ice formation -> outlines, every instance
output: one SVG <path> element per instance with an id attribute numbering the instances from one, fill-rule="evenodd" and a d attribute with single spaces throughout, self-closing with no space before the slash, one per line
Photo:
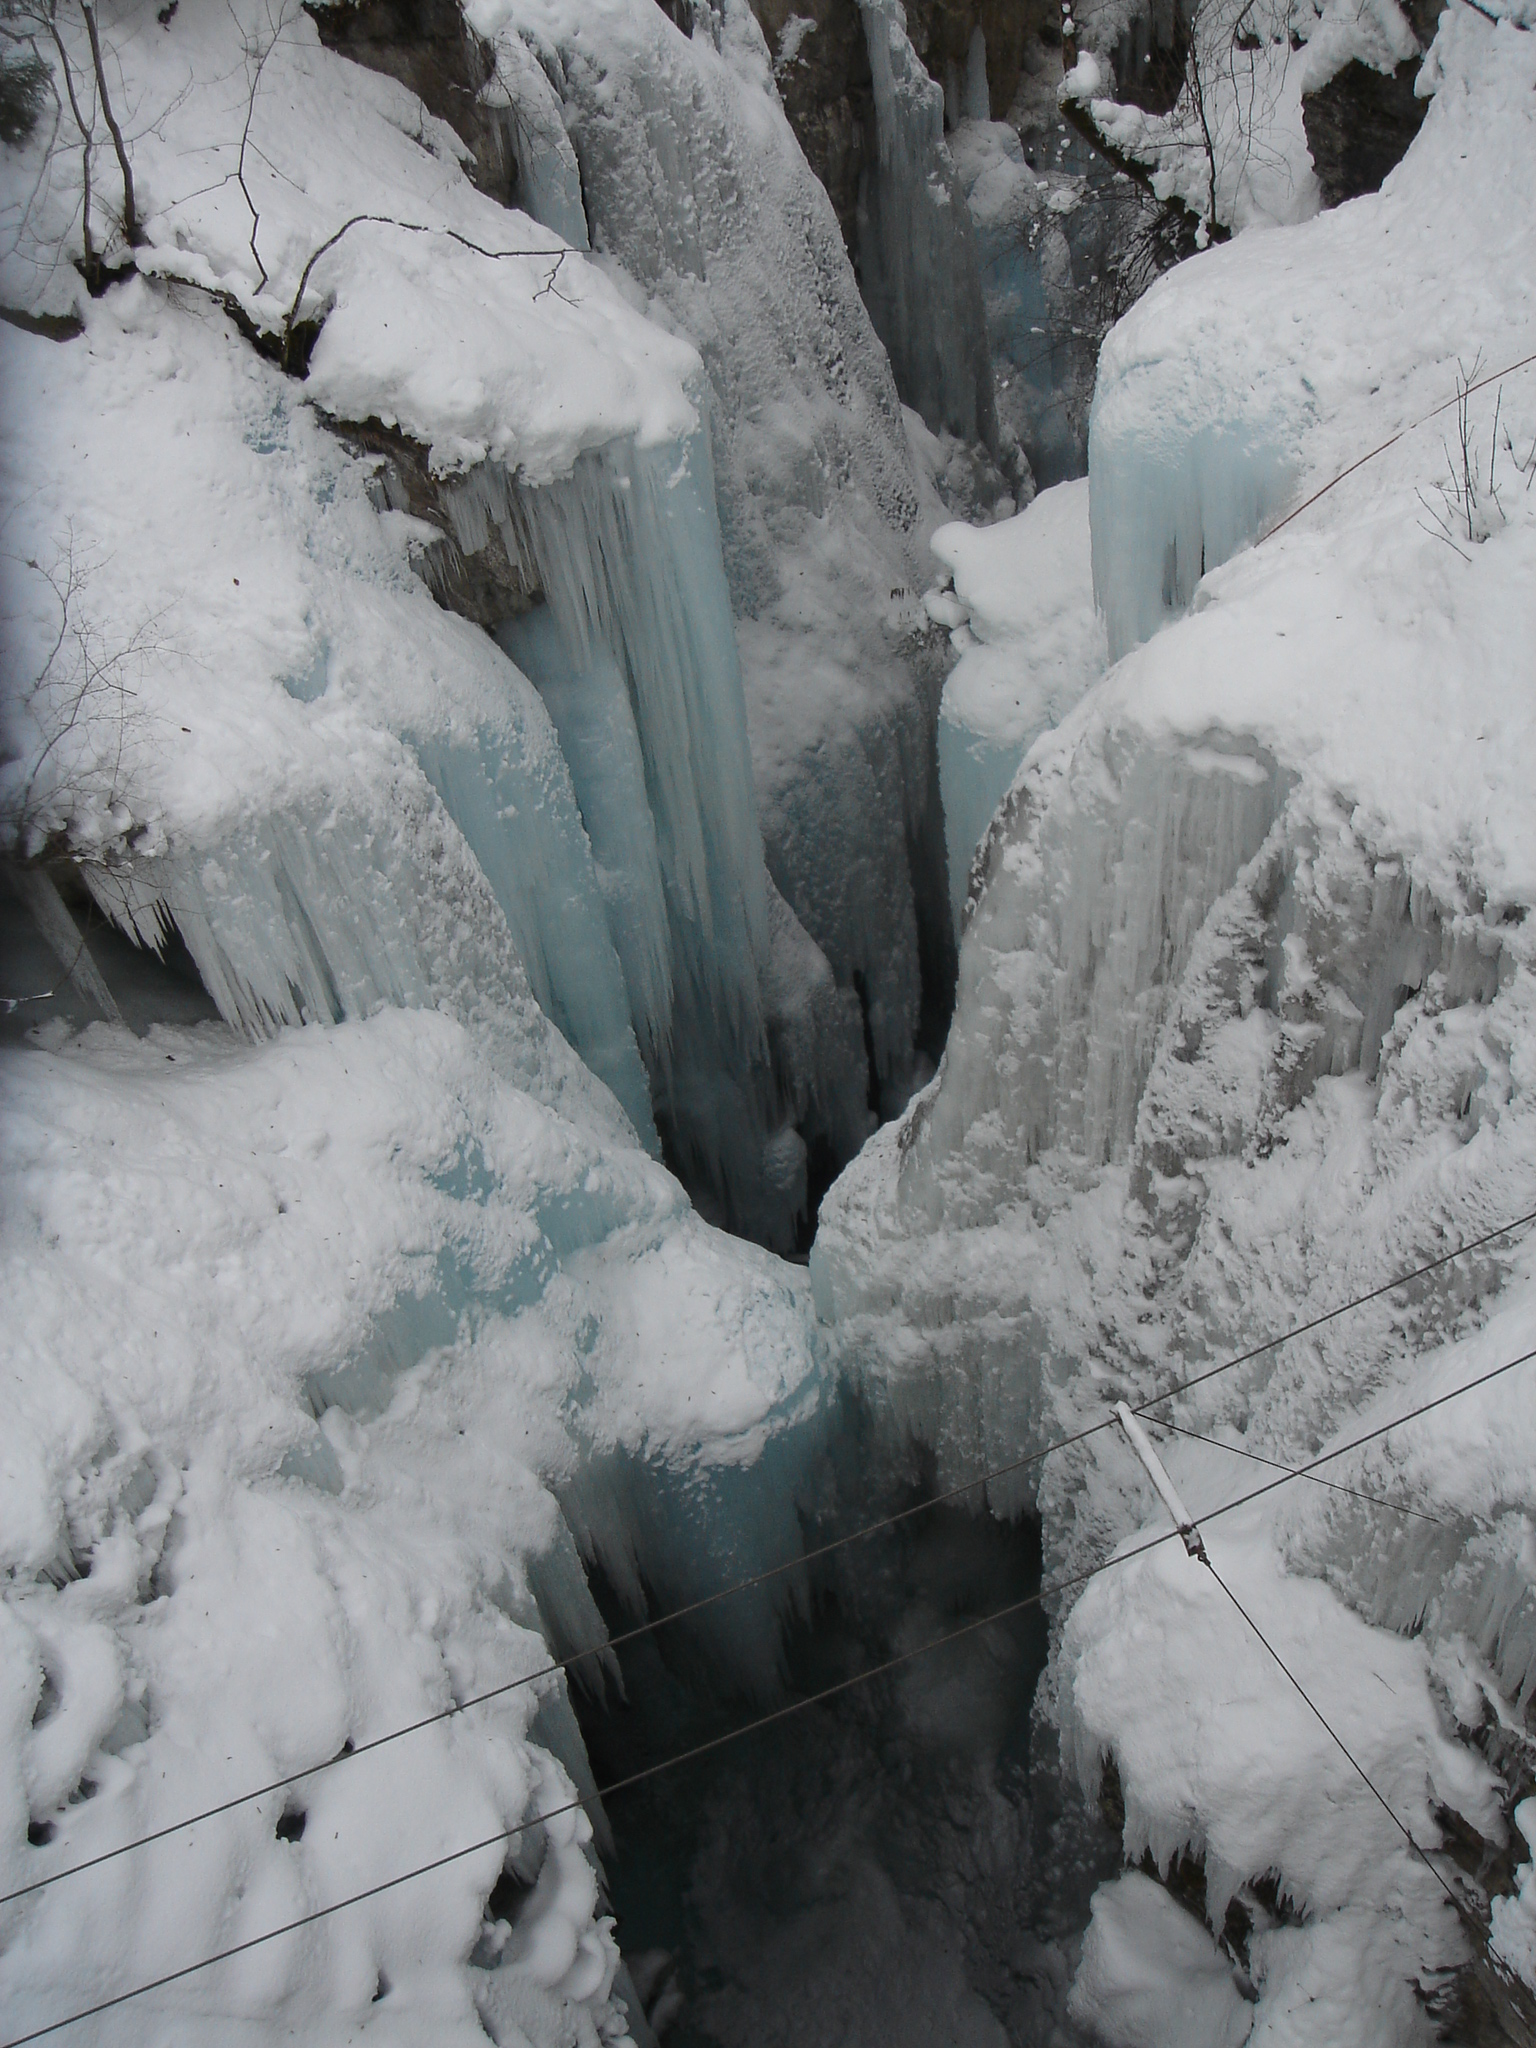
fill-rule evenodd
<path id="1" fill-rule="evenodd" d="M 61 1052 L 7 1052 L 9 1341 L 30 1368 L 8 1411 L 4 1552 L 23 1589 L 8 1609 L 7 1838 L 8 1886 L 543 1665 L 548 1638 L 568 1650 L 601 1640 L 570 1531 L 618 1583 L 705 1590 L 780 1556 L 798 1534 L 787 1504 L 817 1439 L 818 1381 L 808 1317 L 793 1272 L 709 1230 L 603 1108 L 603 1096 L 526 999 L 491 1035 L 401 1009 L 244 1050 L 219 1029 L 89 1034 Z M 9 1908 L 3 1996 L 8 2019 L 43 2022 L 108 1979 L 118 1988 L 569 1800 L 587 1769 L 559 1682 L 531 1687 L 300 1789 L 301 1840 L 280 1828 L 281 1795 Z M 485 1903 L 504 1860 L 499 1846 L 252 1955 L 239 1975 L 202 1991 L 213 2034 L 231 2022 L 318 2037 L 378 1997 L 449 2039 L 476 2036 L 478 2008 L 498 2040 L 556 2041 L 572 2025 L 622 2035 L 624 2010 L 609 2003 L 617 1960 L 575 1815 L 509 1844 L 507 1866 L 535 1895 L 512 1936 Z M 718 1651 L 762 1684 L 766 1594 Z M 149 2000 L 113 2018 L 115 2039 L 156 2038 L 166 2013 Z M 81 1915 L 112 1934 L 81 1954 Z M 232 1129 L 253 1140 L 235 1164 Z"/>
<path id="2" fill-rule="evenodd" d="M 7 1611 L 6 1874 L 17 1881 L 443 1706 L 601 1638 L 581 1551 L 629 1598 L 696 1595 L 796 1551 L 795 1490 L 821 1439 L 819 1366 L 803 1280 L 703 1224 L 659 1164 L 635 1017 L 680 1030 L 665 984 L 674 926 L 621 927 L 578 805 L 643 898 L 647 818 L 666 919 L 694 938 L 695 1014 L 751 1042 L 766 1079 L 729 1131 L 760 1150 L 780 1229 L 804 1199 L 804 1146 L 762 1110 L 847 1091 L 848 1018 L 764 873 L 706 455 L 684 461 L 698 357 L 634 313 L 581 257 L 532 269 L 473 250 L 530 245 L 527 224 L 469 191 L 449 143 L 403 92 L 319 50 L 303 17 L 269 51 L 252 122 L 278 164 L 258 243 L 284 282 L 254 291 L 226 182 L 175 214 L 200 135 L 230 151 L 217 89 L 176 95 L 139 168 L 153 231 L 144 266 L 216 281 L 251 325 L 274 324 L 307 256 L 363 190 L 436 236 L 436 262 L 377 267 L 362 224 L 336 244 L 328 315 L 303 388 L 260 359 L 208 299 L 143 279 L 81 306 L 85 335 L 64 345 L 8 329 L 7 494 L 25 503 L 6 577 L 14 648 L 36 685 L 11 697 L 7 799 L 18 852 L 69 851 L 118 923 L 149 944 L 184 941 L 228 1022 L 273 1041 L 242 1046 L 221 1027 L 44 1039 L 6 1055 L 10 1336 L 25 1370 L 7 1423 L 6 1556 L 23 1590 Z M 256 1804 L 159 1852 L 183 1872 L 168 1885 L 126 1859 L 6 1910 L 5 2012 L 36 2023 L 405 1868 L 530 1819 L 510 1848 L 466 1857 L 430 1901 L 397 1890 L 196 1984 L 205 2030 L 325 2034 L 343 2011 L 462 2038 L 620 2040 L 631 2017 L 582 1819 L 537 1817 L 591 1784 L 570 1706 L 558 1683 L 436 1732 L 283 1805 Z M 609 662 L 639 706 L 617 763 L 568 722 L 581 792 L 537 692 L 484 632 L 435 605 L 414 567 L 442 548 L 442 527 L 379 503 L 370 468 L 316 422 L 315 408 L 413 439 L 459 509 L 497 463 L 516 463 L 528 551 L 572 521 L 541 585 L 591 666 Z M 184 62 L 232 90 L 243 66 L 238 22 L 197 6 L 131 44 L 132 89 L 148 104 Z M 785 1582 L 738 1608 L 714 1647 L 733 1684 L 771 1688 Z M 115 2038 L 157 2038 L 176 1992 L 113 2015 Z M 652 524 L 612 554 L 618 464 Z M 430 294 L 465 287 L 442 377 Z M 570 580 L 570 545 L 587 517 L 610 555 Z M 638 767 L 648 808 L 626 811 Z"/>
<path id="3" fill-rule="evenodd" d="M 743 0 L 701 14 L 689 39 L 649 0 L 606 0 L 597 8 L 553 0 L 518 0 L 475 16 L 483 31 L 528 36 L 557 70 L 595 244 L 645 302 L 698 342 L 708 378 L 709 428 L 725 566 L 737 625 L 758 809 L 772 882 L 831 968 L 846 1018 L 868 1014 L 876 1084 L 905 1089 L 926 1004 L 942 1003 L 952 969 L 941 890 L 942 824 L 932 754 L 942 664 L 915 595 L 929 573 L 922 541 L 941 509 L 914 457 L 892 374 L 859 294 L 829 200 L 806 165 L 778 102 L 763 36 Z M 861 1132 L 869 1082 L 854 1075 L 835 1117 L 838 1162 L 849 1132 Z M 846 1065 L 830 1046 L 818 1060 L 824 1079 Z"/>
<path id="4" fill-rule="evenodd" d="M 6 1134 L 0 1855 L 7 1889 L 578 1653 L 594 1688 L 609 1670 L 591 1570 L 625 1614 L 688 1603 L 803 1554 L 853 1386 L 870 1430 L 859 1475 L 960 1483 L 1532 1208 L 1532 495 L 1489 487 L 1474 526 L 1435 429 L 1477 347 L 1505 379 L 1467 398 L 1470 443 L 1506 478 L 1530 461 L 1531 36 L 1468 11 L 1446 19 L 1427 66 L 1424 131 L 1380 197 L 1216 251 L 1156 286 L 1104 349 L 1088 483 L 1048 491 L 1016 518 L 936 536 L 948 584 L 920 597 L 950 426 L 999 448 L 977 315 L 975 225 L 1051 218 L 1011 285 L 1021 323 L 1080 229 L 987 122 L 977 41 L 955 148 L 893 5 L 865 5 L 880 149 L 866 195 L 870 321 L 744 0 L 692 10 L 690 36 L 648 0 L 475 0 L 516 173 L 511 208 L 465 177 L 465 142 L 403 86 L 323 48 L 310 21 L 182 0 L 155 19 L 102 17 L 132 129 L 141 235 L 106 145 L 92 154 L 95 249 L 137 275 L 85 293 L 79 158 L 39 128 L 6 145 L 5 302 L 43 332 L 5 331 L 6 620 L 15 667 L 0 795 L 66 988 L 47 1023 L 0 1051 Z M 1536 1343 L 1531 1241 L 1504 1238 L 1219 1379 L 1150 1430 L 1224 1577 L 1432 1855 L 1461 1824 L 1508 1853 L 1482 1967 L 1531 1971 L 1531 1816 L 1495 1769 L 1524 1741 L 1536 1682 L 1532 1401 L 1511 1365 Z M 101 2018 L 98 2039 L 329 2040 L 342 2028 L 541 2048 L 646 2040 L 604 1901 L 592 1772 L 566 1685 L 547 1677 L 2 1909 L 6 2024 L 37 2025 L 442 1857 L 442 1866 Z M 1134 1865 L 1096 1896 L 1069 2017 L 1108 2040 L 1294 2040 L 1320 2006 L 1364 2044 L 1428 2037 L 1418 1995 L 1478 1948 L 1214 1579 L 1173 1546 L 1120 1562 L 1058 1611 L 1042 1712 Z M 988 1488 L 993 1511 L 1041 1515 L 1047 1573 L 1073 1576 L 1162 1530 L 1157 1503 L 1119 1439 L 1103 1433 Z M 147 945 L 186 950 L 223 1020 L 124 1028 L 53 879 Z M 775 1698 L 810 1583 L 797 1566 L 722 1607 L 692 1641 L 718 1697 Z M 1019 1882 L 1019 1807 L 994 1782 L 954 1807 L 977 1851 L 923 1879 L 976 1901 L 984 1953 Z M 990 1638 L 892 1685 L 892 1721 L 985 1756 Z M 939 1074 L 863 1150 L 827 1199 L 809 1273 L 711 1227 L 655 1154 L 667 1145 L 713 1212 L 786 1246 L 816 1187 L 905 1096 L 941 1031 L 960 922 L 958 1010 Z M 1296 1488 L 1236 1510 L 1235 1452 L 1285 1462 L 1382 1430 L 1338 1468 L 1373 1499 Z M 758 1980 L 861 1915 L 906 1924 L 869 1863 L 830 1917 L 753 1956 Z M 915 1966 L 983 2041 L 1000 2026 L 931 1922 Z M 948 1608 L 943 1571 L 880 1634 L 909 1648 Z M 900 1971 L 855 2016 L 910 2022 Z M 1387 1428 L 1409 1403 L 1446 1396 L 1431 1427 Z M 875 326 L 926 410 L 905 416 Z M 63 49 L 84 78 L 89 38 L 70 15 Z"/>

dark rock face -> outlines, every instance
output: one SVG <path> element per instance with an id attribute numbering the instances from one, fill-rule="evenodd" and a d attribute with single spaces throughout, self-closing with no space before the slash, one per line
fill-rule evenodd
<path id="1" fill-rule="evenodd" d="M 468 27 L 457 0 L 339 0 L 327 5 L 308 0 L 306 6 L 327 48 L 395 79 L 417 94 L 430 113 L 447 122 L 473 153 L 472 182 L 503 204 L 512 204 L 518 179 L 508 111 L 483 105 L 478 98 L 494 67 L 489 50 Z"/>
<path id="2" fill-rule="evenodd" d="M 874 148 L 874 111 L 866 36 L 857 0 L 751 0 L 775 64 L 777 84 L 787 116 L 808 163 L 828 193 L 850 254 L 856 249 L 858 195 L 866 152 Z M 816 23 L 786 44 L 783 31 L 796 16 Z"/>
<path id="3" fill-rule="evenodd" d="M 1120 103 L 1133 104 L 1154 115 L 1171 112 L 1184 86 L 1189 52 L 1189 11 L 1187 0 L 1151 0 L 1151 5 L 1134 14 L 1109 55 L 1116 85 L 1115 97 Z"/>
<path id="4" fill-rule="evenodd" d="M 514 613 L 526 611 L 543 596 L 535 573 L 521 555 L 513 561 L 495 524 L 486 522 L 485 543 L 472 551 L 461 545 L 451 503 L 464 486 L 461 480 L 432 475 L 425 446 L 375 418 L 361 422 L 331 422 L 337 436 L 352 453 L 377 460 L 369 492 L 377 510 L 403 511 L 435 528 L 438 538 L 414 554 L 414 566 L 440 606 L 492 631 Z"/>
<path id="5" fill-rule="evenodd" d="M 1323 86 L 1302 99 L 1304 132 L 1326 208 L 1344 201 L 1379 189 L 1386 176 L 1402 159 L 1424 119 L 1428 102 L 1415 97 L 1414 86 L 1420 60 L 1414 57 L 1389 74 L 1380 73 L 1354 59 Z"/>
<path id="6" fill-rule="evenodd" d="M 1060 5 L 1032 6 L 1029 0 L 911 0 L 907 7 L 908 34 L 931 76 L 946 87 L 946 98 L 952 101 L 959 80 L 964 78 L 974 31 L 980 26 L 985 42 L 987 79 L 991 118 L 1005 119 L 1018 87 L 1026 40 L 1040 15 L 1059 21 Z"/>

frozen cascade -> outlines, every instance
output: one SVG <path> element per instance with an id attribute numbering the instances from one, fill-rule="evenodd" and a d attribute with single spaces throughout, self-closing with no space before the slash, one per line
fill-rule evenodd
<path id="1" fill-rule="evenodd" d="M 1183 277 L 1178 269 L 1161 279 L 1108 335 L 1102 349 L 1088 430 L 1094 588 L 1107 621 L 1110 659 L 1116 660 L 1187 609 L 1200 580 L 1282 515 L 1304 473 L 1303 444 L 1318 415 L 1317 395 L 1298 354 L 1274 349 L 1266 323 L 1217 315 L 1190 329 L 1183 320 Z M 1215 305 L 1261 275 L 1262 256 L 1241 239 L 1204 256 Z"/>
<path id="2" fill-rule="evenodd" d="M 785 1121 L 788 1103 L 838 1086 L 846 1063 L 820 1036 L 841 1023 L 813 1006 L 800 1033 L 776 1035 L 782 1053 L 810 1036 L 811 1070 L 774 1075 L 764 997 L 774 949 L 733 620 L 724 577 L 707 442 L 702 432 L 684 446 L 613 444 L 579 457 L 571 477 L 532 488 L 483 463 L 446 491 L 446 504 L 465 553 L 480 553 L 494 525 L 510 560 L 529 564 L 548 609 L 509 617 L 502 638 L 549 700 L 587 815 L 637 1030 L 650 1062 L 657 1113 L 683 1166 L 738 1228 L 787 1247 L 806 1204 L 805 1146 Z M 828 1135 L 847 1127 L 846 1105 L 820 1119 Z"/>
<path id="3" fill-rule="evenodd" d="M 1278 768 L 1234 734 L 1135 744 L 1110 721 L 1039 751 L 994 826 L 962 958 L 957 1020 L 939 1077 L 898 1126 L 882 1131 L 825 1200 L 811 1274 L 838 1351 L 893 1430 L 933 1445 L 941 1485 L 1097 1420 L 1111 1391 L 1154 1391 L 1531 1207 L 1529 1082 L 1520 1069 L 1536 985 L 1520 919 L 1487 914 L 1480 894 L 1438 896 L 1370 836 L 1355 805 Z M 1379 1671 L 1403 1701 L 1390 1739 L 1371 1700 L 1350 1702 L 1369 1767 L 1417 1801 L 1423 1741 L 1437 1795 L 1497 1840 L 1482 1761 L 1446 1739 L 1424 1687 L 1432 1666 L 1469 1738 L 1487 1711 L 1522 1712 L 1536 1693 L 1536 1602 L 1528 1567 L 1528 1517 L 1507 1505 L 1527 1487 L 1528 1427 L 1495 1453 L 1488 1432 L 1512 1426 L 1510 1394 L 1491 1389 L 1349 1468 L 1350 1483 L 1423 1508 L 1437 1523 L 1411 1522 L 1312 1488 L 1277 1497 L 1270 1547 L 1235 1523 L 1222 1526 L 1223 1566 L 1276 1626 L 1294 1599 L 1297 1634 L 1280 1645 L 1318 1684 L 1325 1669 Z M 1211 1616 L 1168 1562 L 1135 1578 L 1104 1580 L 1069 1614 L 1050 1681 L 1051 1704 L 1090 1792 L 1113 1753 L 1124 1797 L 1126 1857 L 1201 1856 L 1213 1926 L 1246 1878 L 1272 1864 L 1320 1916 L 1348 1895 L 1349 1843 L 1320 1847 L 1318 1815 L 1263 1775 L 1285 1718 L 1262 1668 L 1246 1678 L 1267 1701 L 1258 1751 L 1233 1728 L 1187 1761 L 1170 1731 L 1188 1713 L 1189 1665 L 1212 1659 Z M 1529 1348 L 1528 1245 L 1491 1250 L 1268 1357 L 1199 1396 L 1189 1424 L 1284 1461 L 1296 1444 L 1340 1441 Z M 1050 1571 L 1085 1570 L 1156 1508 L 1124 1505 L 1125 1459 L 1105 1441 L 990 1490 L 1004 1510 L 1038 1491 Z M 1196 1498 L 1213 1505 L 1236 1490 L 1228 1459 L 1167 1439 Z M 1127 1661 L 1124 1644 L 1138 1627 L 1170 1647 Z M 1391 1971 L 1362 1979 L 1367 2006 L 1387 1998 Z"/>
<path id="4" fill-rule="evenodd" d="M 574 248 L 584 250 L 589 247 L 588 228 L 582 201 L 580 171 L 563 122 L 559 97 L 540 58 L 518 34 L 505 28 L 491 36 L 496 71 L 481 92 L 482 103 L 508 107 L 517 172 L 516 200 L 520 209 L 553 231 Z M 545 49 L 544 61 L 558 62 Z"/>
<path id="5" fill-rule="evenodd" d="M 707 447 L 701 435 L 680 448 L 611 444 L 579 458 L 570 477 L 531 489 L 490 464 L 480 465 L 447 494 L 449 510 L 465 553 L 478 553 L 494 520 L 510 558 L 532 562 L 564 642 L 562 670 L 574 659 L 590 670 L 599 652 L 618 665 L 631 697 L 678 966 L 709 996 L 719 1027 L 748 1058 L 762 1043 L 758 972 L 767 947 L 764 881 L 734 628 L 723 574 Z M 594 790 L 618 792 L 594 763 L 583 771 Z M 551 650 L 547 638 L 526 643 L 531 654 Z"/>
<path id="6" fill-rule="evenodd" d="M 876 330 L 886 343 L 903 396 L 932 428 L 997 450 L 998 426 L 982 296 L 971 217 L 944 136 L 944 89 L 927 75 L 906 34 L 900 0 L 860 0 L 869 51 L 877 129 L 877 162 L 860 187 L 859 248 L 862 289 Z"/>
<path id="7" fill-rule="evenodd" d="M 1034 1182 L 1039 1164 L 1063 1154 L 1082 1170 L 1126 1159 L 1160 1032 L 1206 913 L 1263 843 L 1279 804 L 1284 779 L 1252 750 L 1173 752 L 1114 738 L 1082 758 L 1036 760 L 1010 791 L 977 858 L 980 889 L 963 938 L 957 1013 L 939 1075 L 898 1124 L 881 1131 L 829 1196 L 810 1261 L 819 1314 L 839 1328 L 843 1363 L 865 1379 L 899 1431 L 910 1431 L 936 1450 L 941 1486 L 958 1484 L 979 1466 L 1006 1464 L 1039 1435 L 1075 1359 L 1050 1310 L 1049 1241 L 995 1230 Z M 1034 1474 L 991 1489 L 1004 1513 L 1032 1503 Z M 933 1257 L 916 1249 L 932 1233 Z"/>
<path id="8" fill-rule="evenodd" d="M 1008 121 L 991 121 L 985 112 L 956 124 L 947 138 L 974 231 L 1001 432 L 1018 440 L 1037 486 L 1045 488 L 1086 474 L 1088 428 L 1099 350 L 1112 302 L 1144 282 L 1146 268 L 1172 259 L 1165 219 L 1149 196 L 1118 175 L 1060 115 L 1052 88 L 1047 109 L 1040 100 L 1056 64 L 1037 44 L 1035 60 L 1043 65 Z M 1026 108 L 1022 133 L 1012 122 Z"/>
<path id="9" fill-rule="evenodd" d="M 138 942 L 159 953 L 172 927 L 180 932 L 220 1013 L 237 1030 L 258 1037 L 287 1024 L 368 1016 L 382 1005 L 446 1004 L 462 1016 L 488 1016 L 527 990 L 621 1103 L 638 1135 L 654 1150 L 657 1143 L 646 1077 L 630 1024 L 624 983 L 606 928 L 589 846 L 558 753 L 528 744 L 509 713 L 506 725 L 476 733 L 472 744 L 451 730 L 411 738 L 419 769 L 403 753 L 385 765 L 382 783 L 365 778 L 325 799 L 282 806 L 203 847 L 187 847 L 119 866 L 85 865 L 80 872 L 103 910 Z"/>
<path id="10" fill-rule="evenodd" d="M 1213 421 L 1211 395 L 1192 387 L 1182 364 L 1161 375 L 1148 367 L 1117 381 L 1113 360 L 1104 363 L 1089 422 L 1094 588 L 1107 622 L 1111 660 L 1117 659 L 1186 609 L 1201 579 L 1282 512 L 1299 475 L 1295 437 L 1285 431 L 1290 422 L 1243 409 Z"/>
<path id="11" fill-rule="evenodd" d="M 983 888 L 963 952 L 961 998 L 966 1018 L 946 1053 L 946 1087 L 918 1114 L 909 1138 L 903 1184 L 919 1207 L 938 1209 L 944 1161 L 955 1148 L 980 1146 L 987 1163 L 970 1198 L 979 1207 L 996 1199 L 998 1173 L 1011 1180 L 1049 1150 L 1064 1146 L 1094 1165 L 1123 1159 L 1131 1145 L 1139 1102 L 1170 999 L 1206 913 L 1262 842 L 1278 807 L 1282 779 L 1274 764 L 1253 751 L 1213 746 L 1165 757 L 1156 749 L 1112 737 L 1099 759 L 1081 764 L 1036 821 L 1039 785 L 1022 777 L 991 827 L 982 872 L 1018 874 L 1014 850 L 1023 840 L 1038 888 Z"/>
<path id="12" fill-rule="evenodd" d="M 585 840 L 581 822 L 563 777 L 548 771 L 540 784 L 506 751 L 501 735 L 481 731 L 472 746 L 449 738 L 405 736 L 473 853 L 505 916 L 537 1002 L 590 1068 L 614 1090 L 647 1149 L 659 1150 L 646 1077 L 636 1044 L 639 1020 L 630 1028 L 627 963 L 614 949 L 630 929 L 616 919 L 611 868 Z M 594 913 L 593 860 L 612 945 L 604 946 Z"/>

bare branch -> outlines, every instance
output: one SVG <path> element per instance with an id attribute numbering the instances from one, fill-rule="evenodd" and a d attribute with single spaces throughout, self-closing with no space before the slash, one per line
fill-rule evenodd
<path id="1" fill-rule="evenodd" d="M 126 241 L 131 248 L 141 246 L 145 239 L 137 212 L 132 170 L 126 145 L 113 110 L 106 80 L 93 0 L 81 0 L 81 8 L 87 27 L 100 103 L 114 146 L 124 187 L 123 230 Z"/>
<path id="2" fill-rule="evenodd" d="M 42 19 L 56 50 L 70 108 L 82 141 L 82 245 L 83 269 L 88 288 L 94 292 L 99 288 L 100 264 L 93 243 L 90 221 L 92 191 L 91 186 L 91 155 L 94 142 L 94 115 L 89 123 L 82 112 L 71 63 L 57 21 L 54 6 L 49 3 L 43 12 Z"/>
<path id="3" fill-rule="evenodd" d="M 555 280 L 570 250 L 528 249 L 489 249 L 451 228 L 434 229 L 430 226 L 371 213 L 359 213 L 348 218 L 312 252 L 305 264 L 284 321 L 283 342 L 285 367 L 290 357 L 292 342 L 304 295 L 316 265 L 355 226 L 368 223 L 389 226 L 405 232 L 420 234 L 442 233 L 474 253 L 488 259 L 554 257 L 551 270 L 542 287 L 533 295 L 535 301 L 550 293 L 564 297 L 554 290 Z"/>
<path id="4" fill-rule="evenodd" d="M 159 633 L 166 610 L 144 617 L 124 636 L 109 632 L 92 615 L 83 600 L 100 560 L 80 550 L 72 521 L 49 564 L 30 558 L 24 564 L 45 582 L 59 611 L 52 641 L 31 685 L 17 693 L 15 704 L 34 729 L 25 781 L 4 807 L 3 836 L 22 858 L 30 858 L 86 801 L 112 811 L 122 802 L 122 780 L 134 700 L 133 673 L 166 647 Z"/>

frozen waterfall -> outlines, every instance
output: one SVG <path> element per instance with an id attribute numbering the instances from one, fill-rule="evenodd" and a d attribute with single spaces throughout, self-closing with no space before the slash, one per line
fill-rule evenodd
<path id="1" fill-rule="evenodd" d="M 872 73 L 878 146 L 875 164 L 866 171 L 860 194 L 859 249 L 862 288 L 874 326 L 887 346 L 902 395 L 930 427 L 997 449 L 998 427 L 981 287 L 969 210 L 944 138 L 944 89 L 927 75 L 907 36 L 898 0 L 860 0 Z"/>

